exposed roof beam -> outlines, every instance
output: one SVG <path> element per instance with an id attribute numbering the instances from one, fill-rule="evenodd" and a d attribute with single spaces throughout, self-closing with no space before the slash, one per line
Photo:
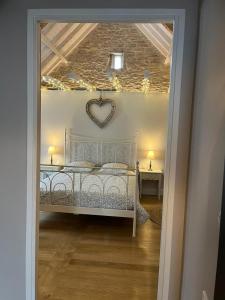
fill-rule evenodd
<path id="1" fill-rule="evenodd" d="M 63 63 L 67 64 L 69 63 L 68 61 L 61 52 L 62 51 L 58 50 L 56 46 L 45 36 L 43 32 L 41 34 L 41 40 L 47 47 L 51 49 L 51 51 L 55 53 L 55 54 Z"/>
<path id="2" fill-rule="evenodd" d="M 92 32 L 96 27 L 99 23 L 48 23 L 42 30 L 42 75 L 49 75 L 61 62 L 68 64 L 67 56 Z M 167 27 L 160 23 L 136 23 L 135 25 L 158 50 L 165 58 L 165 64 L 169 64 L 171 59 L 171 55 L 172 39 L 173 34 Z"/>
<path id="3" fill-rule="evenodd" d="M 136 25 L 137 27 L 146 37 L 160 52 L 165 58 L 165 62 L 167 65 L 170 61 L 172 42 L 172 36 L 173 36 L 169 29 L 166 28 L 163 24 L 159 23 L 147 23 L 145 24 L 141 23 L 137 23 Z"/>
<path id="4" fill-rule="evenodd" d="M 67 38 L 74 30 L 76 28 L 79 26 L 79 23 L 49 23 L 43 28 L 42 32 L 55 46 L 59 51 Z M 41 45 L 41 57 L 42 67 L 50 60 L 52 59 L 53 55 L 53 53 L 50 48 L 48 48 L 43 42 Z M 62 53 L 64 57 L 65 57 L 64 53 Z"/>
<path id="5" fill-rule="evenodd" d="M 70 28 L 70 34 L 65 35 L 65 40 L 64 38 L 63 42 L 61 38 L 61 45 L 60 50 L 64 57 L 65 58 L 86 38 L 96 27 L 99 23 L 83 23 L 85 24 L 80 23 L 76 23 L 73 31 Z M 42 75 L 49 75 L 61 62 L 61 58 L 60 60 L 58 56 L 55 55 L 49 59 L 50 55 L 46 58 L 45 57 L 45 62 L 43 62 L 42 69 Z"/>
<path id="6" fill-rule="evenodd" d="M 58 32 L 59 33 L 55 35 L 53 39 L 54 44 L 58 46 L 56 47 L 62 47 L 62 45 L 66 40 L 71 33 L 74 32 L 75 29 L 79 28 L 79 23 L 74 23 L 76 24 L 70 23 L 67 24 L 67 25 Z"/>
<path id="7" fill-rule="evenodd" d="M 171 62 L 171 58 L 172 46 L 171 44 L 170 50 L 165 59 L 165 63 L 164 61 L 165 65 L 169 65 Z"/>

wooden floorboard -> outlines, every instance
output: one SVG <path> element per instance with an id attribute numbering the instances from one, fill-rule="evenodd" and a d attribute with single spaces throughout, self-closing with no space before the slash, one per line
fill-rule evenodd
<path id="1" fill-rule="evenodd" d="M 132 238 L 132 220 L 121 218 L 90 216 L 77 216 L 69 214 L 46 213 L 42 213 L 40 224 L 39 257 L 39 290 L 38 300 L 66 300 L 83 299 L 81 300 L 96 299 L 131 299 L 156 300 L 157 294 L 157 290 L 161 227 L 148 220 L 144 225 L 138 225 L 136 238 Z M 162 202 L 153 197 L 146 196 L 142 198 L 142 203 L 149 212 L 153 208 L 161 208 Z"/>

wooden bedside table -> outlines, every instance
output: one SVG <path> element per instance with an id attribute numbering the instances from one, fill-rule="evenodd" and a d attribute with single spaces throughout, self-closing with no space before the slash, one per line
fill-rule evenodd
<path id="1" fill-rule="evenodd" d="M 49 165 L 41 164 L 40 167 L 40 172 L 43 177 L 41 178 L 44 179 L 52 174 L 52 172 L 56 172 L 61 170 L 62 168 L 62 166 L 56 165 Z"/>
<path id="2" fill-rule="evenodd" d="M 163 171 L 157 170 L 150 171 L 146 169 L 140 169 L 140 196 L 142 196 L 142 181 L 158 181 L 158 199 L 160 199 L 160 194 L 162 185 L 163 177 Z"/>

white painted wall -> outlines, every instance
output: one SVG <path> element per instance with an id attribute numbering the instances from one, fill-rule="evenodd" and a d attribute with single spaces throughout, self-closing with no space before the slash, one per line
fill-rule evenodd
<path id="1" fill-rule="evenodd" d="M 202 299 L 202 291 L 206 290 L 209 300 L 213 299 L 216 270 L 217 257 L 219 233 L 218 214 L 221 206 L 222 192 L 222 184 L 225 149 L 225 0 L 204 0 L 201 11 L 200 34 L 195 97 L 192 142 L 189 179 L 186 234 L 185 245 L 184 266 L 182 300 L 197 300 Z"/>
<path id="2" fill-rule="evenodd" d="M 90 1 L 86 0 L 64 0 L 64 2 L 57 0 L 53 1 L 47 0 L 2 0 L 0 3 L 0 35 L 2 38 L 0 49 L 0 99 L 1 103 L 0 116 L 0 135 L 1 139 L 0 150 L 0 259 L 0 299 L 7 300 L 25 300 L 25 247 L 26 217 L 26 171 L 27 167 L 26 156 L 27 112 L 27 101 L 26 64 L 27 54 L 26 50 L 27 34 L 27 9 L 36 8 L 118 8 L 125 7 L 134 8 L 186 8 L 186 25 L 185 36 L 184 59 L 182 79 L 182 89 L 181 96 L 184 101 L 182 108 L 185 112 L 191 108 L 196 36 L 198 5 L 198 1 L 194 0 L 139 0 L 138 3 L 134 0 L 114 0 L 113 2 L 101 0 Z M 187 127 L 187 137 L 189 131 Z M 188 112 L 187 116 L 191 116 Z"/>
<path id="3" fill-rule="evenodd" d="M 117 106 L 115 115 L 108 125 L 104 128 L 100 129 L 88 116 L 86 112 L 86 104 L 88 100 L 100 97 L 98 92 L 91 93 L 84 91 L 42 91 L 42 117 L 41 122 L 42 126 L 41 137 L 41 163 L 49 163 L 48 146 L 52 145 L 56 146 L 56 151 L 53 162 L 57 164 L 64 164 L 64 138 L 65 128 L 72 128 L 76 134 L 100 138 L 124 138 L 137 136 L 138 159 L 140 160 L 140 167 L 149 168 L 149 159 L 147 159 L 147 152 L 151 149 L 155 151 L 156 157 L 152 163 L 154 170 L 160 170 L 164 168 L 164 158 L 167 130 L 168 98 L 168 94 L 152 94 L 144 95 L 141 93 L 125 93 L 107 92 L 103 93 L 103 98 L 109 98 L 114 100 Z M 95 112 L 102 119 L 106 116 L 110 108 L 109 106 Z"/>

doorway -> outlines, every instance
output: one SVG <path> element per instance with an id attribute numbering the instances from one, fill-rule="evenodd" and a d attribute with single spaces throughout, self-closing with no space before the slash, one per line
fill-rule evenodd
<path id="1" fill-rule="evenodd" d="M 166 167 L 164 188 L 166 201 L 164 205 L 163 216 L 161 247 L 161 252 L 158 299 L 169 299 L 169 291 L 171 287 L 168 283 L 170 277 L 171 281 L 180 271 L 182 251 L 182 246 L 175 253 L 168 256 L 173 245 L 173 209 L 176 202 L 175 187 L 175 179 L 177 174 L 176 163 L 176 154 L 178 142 L 178 138 L 177 134 L 179 126 L 179 108 L 180 100 L 179 95 L 182 66 L 182 59 L 184 28 L 184 12 L 179 10 L 177 11 L 151 11 L 115 10 L 62 10 L 49 12 L 35 10 L 30 12 L 29 18 L 28 49 L 28 64 L 29 68 L 28 75 L 28 100 L 29 104 L 28 111 L 28 121 L 29 125 L 28 136 L 28 162 L 30 162 L 28 173 L 28 209 L 27 222 L 28 226 L 27 233 L 27 299 L 35 299 L 36 287 L 35 289 L 36 282 L 35 278 L 36 271 L 36 267 L 38 227 L 39 218 L 38 217 L 39 206 L 36 200 L 39 196 L 39 191 L 37 183 L 39 178 L 40 120 L 40 86 L 37 79 L 40 74 L 39 57 L 40 33 L 39 22 L 46 22 L 58 20 L 63 21 L 79 21 L 83 22 L 106 21 L 118 21 L 151 22 L 174 21 L 173 66 L 171 72 L 170 103 L 169 113 L 167 150 L 166 157 Z M 178 263 L 174 269 L 170 265 L 174 254 Z M 177 282 L 177 289 L 179 294 L 180 283 Z M 182 244 L 182 236 L 180 236 L 180 243 Z M 36 219 L 36 223 L 34 225 L 34 219 Z"/>

